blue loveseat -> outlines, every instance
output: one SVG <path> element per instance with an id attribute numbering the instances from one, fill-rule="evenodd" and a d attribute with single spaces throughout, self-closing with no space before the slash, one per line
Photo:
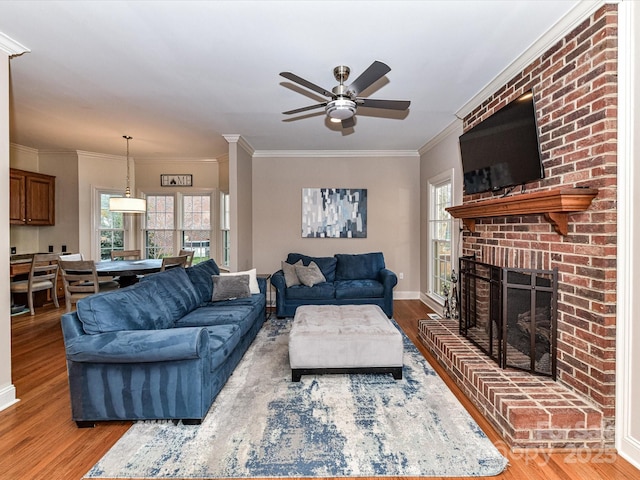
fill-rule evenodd
<path id="1" fill-rule="evenodd" d="M 288 253 L 285 267 L 296 264 L 308 267 L 313 261 L 322 273 L 325 281 L 310 286 L 303 283 L 294 285 L 285 278 L 285 273 L 281 268 L 271 276 L 271 282 L 276 292 L 276 316 L 281 317 L 293 316 L 298 306 L 311 305 L 374 304 L 380 306 L 390 319 L 393 314 L 393 289 L 397 283 L 397 275 L 385 267 L 384 257 L 381 252 L 359 254 L 337 254 L 331 257 L 314 257 L 296 253 Z"/>
<path id="2" fill-rule="evenodd" d="M 212 276 L 220 273 L 213 259 L 186 269 L 177 268 L 147 276 L 133 286 L 91 296 L 77 302 L 77 311 L 65 314 L 61 318 L 66 354 L 73 420 L 80 426 L 93 426 L 95 421 L 110 420 L 170 419 L 193 424 L 200 423 L 214 400 L 264 323 L 266 280 L 258 279 L 260 293 L 241 298 L 212 302 L 213 283 Z"/>

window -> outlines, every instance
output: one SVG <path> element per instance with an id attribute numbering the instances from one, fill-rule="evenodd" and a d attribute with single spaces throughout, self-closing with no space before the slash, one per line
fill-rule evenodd
<path id="1" fill-rule="evenodd" d="M 175 217 L 175 199 L 173 195 L 147 195 L 147 202 L 146 224 L 145 235 L 145 258 L 159 258 L 175 255 L 176 250 L 174 240 L 174 235 L 176 226 Z"/>
<path id="2" fill-rule="evenodd" d="M 221 212 L 220 216 L 221 224 L 222 266 L 228 267 L 230 264 L 230 198 L 229 194 L 221 193 L 220 202 Z"/>
<path id="3" fill-rule="evenodd" d="M 181 248 L 194 251 L 193 263 L 195 264 L 210 258 L 211 216 L 211 195 L 207 194 L 205 195 L 184 195 L 182 198 L 182 215 Z"/>
<path id="4" fill-rule="evenodd" d="M 452 205 L 452 183 L 450 174 L 444 174 L 429 181 L 428 240 L 428 267 L 429 293 L 439 300 L 444 301 L 444 288 L 450 288 L 450 280 L 452 268 L 452 241 L 451 234 L 452 222 L 451 217 L 445 209 Z"/>
<path id="5" fill-rule="evenodd" d="M 124 241 L 125 234 L 124 217 L 123 213 L 117 212 L 111 212 L 109 209 L 109 199 L 112 197 L 122 197 L 121 193 L 117 194 L 105 192 L 98 192 L 99 204 L 98 238 L 99 240 L 99 257 L 101 260 L 110 259 L 112 250 L 121 250 L 125 248 Z"/>
<path id="6" fill-rule="evenodd" d="M 177 254 L 180 249 L 194 250 L 194 264 L 210 258 L 211 220 L 211 194 L 177 194 L 161 195 L 151 194 L 147 195 L 147 206 L 145 234 L 145 253 L 147 258 L 160 258 Z"/>

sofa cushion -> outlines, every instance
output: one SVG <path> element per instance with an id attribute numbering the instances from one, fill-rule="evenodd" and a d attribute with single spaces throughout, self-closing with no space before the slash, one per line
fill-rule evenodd
<path id="1" fill-rule="evenodd" d="M 327 281 L 319 268 L 316 263 L 312 261 L 308 266 L 299 265 L 295 265 L 295 271 L 298 278 L 301 283 L 306 286 L 311 287 L 317 284 L 322 283 Z"/>
<path id="2" fill-rule="evenodd" d="M 79 300 L 77 304 L 77 313 L 86 334 L 94 334 L 124 330 L 149 330 L 164 329 L 172 327 L 174 322 L 162 299 L 161 293 L 157 282 L 141 282 L 129 287 L 90 296 Z"/>
<path id="3" fill-rule="evenodd" d="M 308 287 L 303 285 L 299 285 L 287 288 L 285 293 L 287 299 L 304 300 L 308 300 L 331 299 L 335 298 L 335 290 L 333 282 L 326 282 L 324 283 L 317 284 L 312 287 Z"/>
<path id="4" fill-rule="evenodd" d="M 384 287 L 381 283 L 375 280 L 365 279 L 361 280 L 351 280 L 335 281 L 335 294 L 337 299 L 374 298 L 378 298 L 383 297 Z"/>
<path id="5" fill-rule="evenodd" d="M 184 268 L 173 268 L 166 271 L 144 276 L 140 281 L 144 283 L 149 282 L 154 282 L 158 286 L 160 297 L 164 307 L 167 311 L 172 319 L 176 321 L 199 306 L 200 300 L 198 293 L 186 272 Z"/>
<path id="6" fill-rule="evenodd" d="M 200 304 L 202 304 L 210 301 L 212 297 L 212 291 L 213 287 L 212 280 L 212 275 L 219 275 L 220 271 L 213 258 L 206 261 L 185 269 L 199 296 Z"/>
<path id="7" fill-rule="evenodd" d="M 210 368 L 212 372 L 225 362 L 239 343 L 242 337 L 240 326 L 233 324 L 225 324 L 206 327 L 209 333 L 209 347 L 211 359 Z"/>
<path id="8" fill-rule="evenodd" d="M 250 279 L 250 275 L 237 275 L 229 276 L 213 275 L 212 278 L 213 283 L 212 302 L 216 302 L 221 301 L 249 297 L 251 294 L 249 285 Z"/>
<path id="9" fill-rule="evenodd" d="M 204 306 L 214 305 L 218 307 L 223 306 L 235 307 L 240 306 L 250 306 L 257 309 L 261 310 L 266 305 L 266 299 L 265 295 L 261 294 L 254 294 L 248 297 L 235 299 L 212 303 L 206 305 Z"/>
<path id="10" fill-rule="evenodd" d="M 201 307 L 188 314 L 177 322 L 175 327 L 185 327 L 204 326 L 223 325 L 230 324 L 239 326 L 241 330 L 241 334 L 244 336 L 254 323 L 257 316 L 261 312 L 249 305 L 244 306 L 211 304 L 210 305 Z"/>
<path id="11" fill-rule="evenodd" d="M 287 263 L 294 264 L 301 260 L 302 260 L 304 266 L 308 266 L 312 261 L 316 263 L 322 272 L 327 282 L 332 282 L 335 280 L 336 270 L 336 257 L 312 257 L 297 253 L 289 253 L 287 259 Z"/>
<path id="12" fill-rule="evenodd" d="M 337 261 L 335 277 L 335 280 L 350 280 L 369 279 L 376 280 L 381 269 L 385 268 L 384 257 L 380 251 L 375 253 L 357 254 L 336 254 L 335 257 Z"/>

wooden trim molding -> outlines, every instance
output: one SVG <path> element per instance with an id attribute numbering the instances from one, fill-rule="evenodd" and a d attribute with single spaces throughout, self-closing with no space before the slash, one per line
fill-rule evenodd
<path id="1" fill-rule="evenodd" d="M 476 219 L 505 216 L 536 214 L 543 214 L 548 222 L 552 224 L 556 232 L 562 235 L 568 235 L 568 214 L 587 210 L 598 193 L 598 189 L 582 188 L 563 188 L 517 195 L 480 201 L 447 208 L 446 210 L 455 218 L 459 218 L 470 231 L 474 232 Z"/>

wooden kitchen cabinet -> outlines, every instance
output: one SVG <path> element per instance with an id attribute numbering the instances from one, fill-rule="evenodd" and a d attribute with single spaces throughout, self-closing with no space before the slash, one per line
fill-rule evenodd
<path id="1" fill-rule="evenodd" d="M 49 226 L 55 224 L 55 177 L 43 174 L 15 169 L 10 169 L 10 224 L 17 225 Z"/>

